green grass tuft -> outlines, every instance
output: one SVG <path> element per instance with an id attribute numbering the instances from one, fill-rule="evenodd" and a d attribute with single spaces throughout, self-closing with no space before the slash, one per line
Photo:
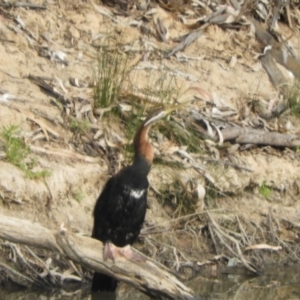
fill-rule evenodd
<path id="1" fill-rule="evenodd" d="M 287 98 L 287 104 L 290 109 L 292 114 L 297 117 L 300 117 L 300 85 L 298 81 L 297 83 L 295 83 L 289 92 L 289 94 Z"/>
<path id="2" fill-rule="evenodd" d="M 80 203 L 84 198 L 84 194 L 80 191 L 76 191 L 76 192 L 72 194 L 72 196 L 76 201 Z"/>
<path id="3" fill-rule="evenodd" d="M 180 145 L 184 145 L 188 147 L 187 149 L 189 152 L 196 153 L 202 153 L 202 148 L 201 150 L 200 144 L 201 140 L 200 137 L 195 130 L 191 127 L 187 127 L 183 128 L 179 123 L 171 121 L 166 122 L 162 122 L 158 125 L 159 129 L 159 131 L 163 134 L 170 140 Z"/>
<path id="4" fill-rule="evenodd" d="M 26 145 L 23 140 L 19 135 L 20 130 L 18 126 L 14 125 L 7 126 L 9 127 L 4 127 L 0 135 L 3 141 L 3 143 L 6 154 L 7 161 L 14 165 L 18 167 L 24 172 L 27 177 L 31 179 L 35 179 L 47 176 L 51 174 L 48 170 L 39 171 L 31 171 L 37 164 L 37 160 L 32 158 L 29 162 L 25 162 L 26 158 L 30 153 L 30 149 Z"/>
<path id="5" fill-rule="evenodd" d="M 77 132 L 87 131 L 89 129 L 90 125 L 90 123 L 86 120 L 79 120 L 74 118 L 70 121 L 69 126 L 70 124 L 70 129 Z"/>
<path id="6" fill-rule="evenodd" d="M 119 51 L 118 47 L 114 47 L 112 51 L 110 48 L 117 42 L 113 41 L 111 37 L 107 37 L 105 41 L 106 46 L 101 46 L 97 54 L 96 61 L 96 66 L 94 69 L 94 87 L 93 91 L 94 105 L 95 108 L 106 108 L 112 105 L 115 105 L 117 101 L 126 78 L 128 74 L 127 66 L 128 60 L 128 54 L 123 52 Z M 118 105 L 112 109 L 112 112 L 118 112 Z"/>
<path id="7" fill-rule="evenodd" d="M 16 135 L 19 133 L 19 127 L 15 125 L 10 125 L 12 126 L 4 127 L 2 131 L 1 136 L 3 140 L 7 159 L 10 163 L 21 168 L 23 168 L 24 162 L 23 162 L 25 158 L 26 158 L 30 151 L 21 138 Z"/>
<path id="8" fill-rule="evenodd" d="M 271 188 L 268 187 L 264 181 L 263 183 L 259 189 L 259 193 L 266 198 L 269 198 L 271 195 Z"/>

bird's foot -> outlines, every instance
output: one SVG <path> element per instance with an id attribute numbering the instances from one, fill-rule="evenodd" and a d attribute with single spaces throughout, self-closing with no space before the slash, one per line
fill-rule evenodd
<path id="1" fill-rule="evenodd" d="M 103 259 L 105 260 L 110 259 L 114 261 L 117 259 L 115 258 L 122 257 L 120 256 L 127 258 L 128 260 L 135 261 L 143 262 L 147 259 L 142 255 L 132 250 L 130 245 L 128 245 L 124 247 L 118 247 L 113 244 L 109 242 L 105 243 L 103 255 Z"/>
<path id="2" fill-rule="evenodd" d="M 129 245 L 126 246 L 120 249 L 120 252 L 122 256 L 123 256 L 129 260 L 133 261 L 144 262 L 146 261 L 146 258 L 142 255 L 132 250 L 131 246 Z"/>
<path id="3" fill-rule="evenodd" d="M 115 261 L 116 258 L 120 256 L 118 252 L 119 252 L 118 250 L 119 248 L 113 244 L 109 242 L 104 244 L 103 257 L 104 261 L 108 259 Z"/>

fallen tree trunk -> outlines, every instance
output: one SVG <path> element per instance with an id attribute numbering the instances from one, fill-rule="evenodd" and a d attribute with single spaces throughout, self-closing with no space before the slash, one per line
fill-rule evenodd
<path id="1" fill-rule="evenodd" d="M 0 215 L 0 238 L 11 242 L 20 243 L 57 252 L 88 269 L 106 274 L 132 285 L 137 289 L 147 294 L 156 298 L 165 297 L 171 299 L 197 299 L 191 290 L 166 271 L 159 268 L 150 261 L 142 262 L 132 262 L 121 258 L 114 262 L 108 260 L 103 262 L 103 247 L 102 243 L 94 239 L 70 233 L 63 229 L 57 232 L 46 228 L 40 224 L 16 218 Z"/>
<path id="2" fill-rule="evenodd" d="M 233 140 L 240 144 L 250 144 L 265 145 L 287 147 L 300 147 L 300 137 L 296 135 L 292 134 L 286 134 L 274 132 L 267 132 L 262 130 L 250 128 L 235 127 L 231 126 L 227 126 L 227 127 L 221 130 L 224 140 L 224 141 Z"/>

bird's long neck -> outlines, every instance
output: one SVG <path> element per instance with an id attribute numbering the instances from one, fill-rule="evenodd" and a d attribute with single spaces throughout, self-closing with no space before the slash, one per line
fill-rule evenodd
<path id="1" fill-rule="evenodd" d="M 151 168 L 151 164 L 149 164 L 149 163 L 144 157 L 140 155 L 136 155 L 133 162 L 132 167 L 134 167 L 139 175 L 142 176 L 147 176 L 149 173 Z"/>
<path id="2" fill-rule="evenodd" d="M 145 160 L 149 166 L 149 171 L 154 157 L 154 149 L 148 139 L 148 133 L 151 126 L 152 125 L 146 126 L 145 127 L 143 123 L 142 125 L 138 131 L 134 139 L 134 146 L 135 154 L 134 163 L 140 163 L 141 159 Z"/>

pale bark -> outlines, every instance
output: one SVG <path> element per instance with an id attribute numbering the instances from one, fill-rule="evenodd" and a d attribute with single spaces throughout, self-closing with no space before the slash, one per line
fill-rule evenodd
<path id="1" fill-rule="evenodd" d="M 0 238 L 11 242 L 20 243 L 53 251 L 65 256 L 75 262 L 80 264 L 85 268 L 107 274 L 119 280 L 126 282 L 141 291 L 158 298 L 162 296 L 172 299 L 196 299 L 192 291 L 166 271 L 159 268 L 147 259 L 146 262 L 132 262 L 125 259 L 119 259 L 113 262 L 111 260 L 103 261 L 103 246 L 101 242 L 91 238 L 73 234 L 63 229 L 56 232 L 46 228 L 39 224 L 16 218 L 0 215 Z"/>
<path id="2" fill-rule="evenodd" d="M 287 147 L 300 147 L 300 138 L 298 135 L 277 133 L 278 132 L 267 132 L 262 130 L 249 128 L 235 127 L 231 126 L 227 126 L 225 129 L 221 130 L 224 140 L 224 141 L 233 140 L 240 144 L 250 144 L 265 145 Z"/>

